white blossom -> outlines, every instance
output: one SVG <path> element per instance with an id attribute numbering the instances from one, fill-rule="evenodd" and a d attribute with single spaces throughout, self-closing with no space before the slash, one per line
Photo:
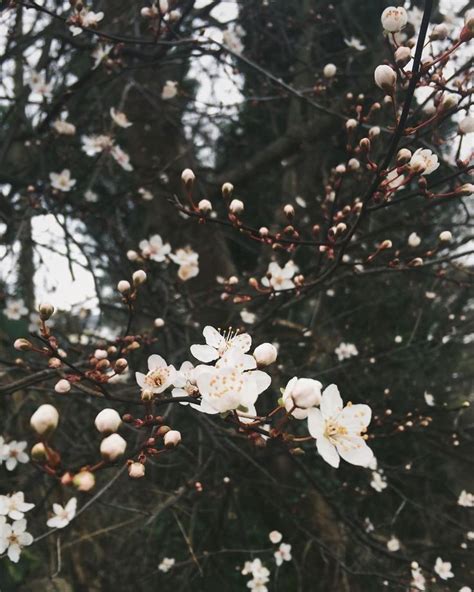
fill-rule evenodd
<path id="1" fill-rule="evenodd" d="M 440 579 L 445 580 L 454 577 L 454 573 L 451 571 L 452 565 L 450 562 L 444 561 L 439 557 L 438 557 L 434 566 L 434 570 L 440 578 Z"/>
<path id="2" fill-rule="evenodd" d="M 81 137 L 82 145 L 82 149 L 86 154 L 86 155 L 91 157 L 101 153 L 105 150 L 110 150 L 113 145 L 113 139 L 108 135 L 103 134 L 99 135 L 93 135 L 87 136 L 85 135 Z"/>
<path id="3" fill-rule="evenodd" d="M 21 553 L 23 547 L 31 545 L 33 541 L 33 537 L 30 533 L 26 532 L 27 523 L 25 519 L 18 520 L 9 525 L 4 518 L 0 516 L 0 555 L 7 551 L 8 558 L 15 563 L 19 561 Z"/>
<path id="4" fill-rule="evenodd" d="M 54 516 L 53 516 L 47 520 L 47 526 L 60 529 L 65 527 L 72 521 L 75 516 L 77 507 L 77 499 L 74 497 L 67 502 L 65 506 L 61 506 L 60 504 L 54 503 L 53 508 Z"/>
<path id="5" fill-rule="evenodd" d="M 139 386 L 144 390 L 149 390 L 154 393 L 158 394 L 163 392 L 174 383 L 176 372 L 174 366 L 168 365 L 162 357 L 156 354 L 152 354 L 148 359 L 148 372 L 146 375 L 136 371 L 136 380 Z"/>
<path id="6" fill-rule="evenodd" d="M 347 39 L 344 39 L 344 43 L 349 47 L 354 49 L 358 51 L 362 51 L 366 49 L 366 46 L 357 38 L 353 36 Z"/>
<path id="7" fill-rule="evenodd" d="M 417 563 L 413 561 L 411 568 L 412 579 L 411 584 L 415 589 L 424 592 L 426 589 L 426 580 L 421 571 L 421 569 Z"/>
<path id="8" fill-rule="evenodd" d="M 203 329 L 203 335 L 207 345 L 196 344 L 191 346 L 190 350 L 193 356 L 200 361 L 206 363 L 216 360 L 223 356 L 226 352 L 235 347 L 244 354 L 250 350 L 252 341 L 250 335 L 246 333 L 238 334 L 231 331 L 221 333 L 213 327 L 208 325 Z"/>
<path id="9" fill-rule="evenodd" d="M 466 490 L 462 490 L 459 496 L 457 503 L 459 506 L 468 507 L 474 507 L 474 494 L 472 493 L 467 492 Z"/>
<path id="10" fill-rule="evenodd" d="M 133 125 L 128 119 L 125 113 L 118 111 L 114 108 L 112 107 L 110 110 L 110 115 L 112 119 L 119 127 L 123 128 L 127 128 Z"/>
<path id="11" fill-rule="evenodd" d="M 399 32 L 407 24 L 408 20 L 408 15 L 405 9 L 401 6 L 397 7 L 389 6 L 383 12 L 381 16 L 381 22 L 383 27 L 385 31 L 392 33 Z"/>
<path id="12" fill-rule="evenodd" d="M 326 462 L 335 468 L 339 467 L 340 457 L 352 464 L 366 467 L 371 461 L 373 454 L 362 435 L 366 430 L 371 418 L 371 410 L 369 406 L 361 404 L 343 406 L 343 402 L 336 385 L 332 384 L 323 391 L 320 405 L 320 409 L 313 408 L 308 411 L 308 428 L 311 435 L 315 438 L 318 451 Z"/>
<path id="13" fill-rule="evenodd" d="M 177 95 L 178 91 L 178 82 L 175 81 L 167 80 L 162 90 L 161 97 L 164 100 L 168 100 L 173 98 Z"/>
<path id="14" fill-rule="evenodd" d="M 130 162 L 130 156 L 117 145 L 114 145 L 111 150 L 111 154 L 114 159 L 121 167 L 123 169 L 127 171 L 132 171 L 133 167 Z"/>
<path id="15" fill-rule="evenodd" d="M 428 149 L 419 148 L 413 155 L 409 163 L 410 168 L 413 172 L 425 175 L 425 176 L 432 173 L 439 167 L 438 156 Z"/>
<path id="16" fill-rule="evenodd" d="M 11 320 L 20 320 L 22 316 L 24 316 L 28 313 L 28 309 L 25 305 L 24 300 L 20 298 L 15 300 L 8 300 L 5 308 L 3 312 L 6 317 Z"/>
<path id="17" fill-rule="evenodd" d="M 55 120 L 52 126 L 55 130 L 58 133 L 64 135 L 74 135 L 76 132 L 76 127 L 72 124 L 66 121 L 62 120 Z"/>
<path id="18" fill-rule="evenodd" d="M 425 391 L 424 396 L 425 403 L 429 406 L 434 406 L 435 404 L 434 396 L 431 394 Z"/>
<path id="19" fill-rule="evenodd" d="M 18 463 L 26 464 L 29 460 L 28 454 L 25 451 L 27 445 L 27 441 L 19 441 L 13 440 L 8 443 L 3 444 L 0 454 L 1 459 L 5 462 L 6 469 L 9 471 L 13 471 L 16 467 Z"/>
<path id="20" fill-rule="evenodd" d="M 349 343 L 341 342 L 334 352 L 336 355 L 339 361 L 343 361 L 344 359 L 348 359 L 353 356 L 357 356 L 359 352 L 354 344 Z"/>
<path id="21" fill-rule="evenodd" d="M 275 560 L 277 566 L 281 566 L 284 561 L 291 561 L 292 557 L 291 552 L 291 545 L 286 543 L 281 543 L 278 549 L 274 552 L 274 556 Z"/>
<path id="22" fill-rule="evenodd" d="M 381 471 L 373 471 L 372 474 L 372 479 L 370 483 L 371 487 L 376 491 L 380 493 L 381 492 L 387 487 L 387 482 L 385 477 Z"/>
<path id="23" fill-rule="evenodd" d="M 157 262 L 161 262 L 165 261 L 167 256 L 171 253 L 171 246 L 167 243 L 163 243 L 162 237 L 156 233 L 155 235 L 151 236 L 148 240 L 144 239 L 139 243 L 139 247 L 141 251 L 142 256 L 150 259 Z"/>
<path id="24" fill-rule="evenodd" d="M 61 191 L 66 192 L 70 191 L 76 184 L 76 180 L 71 178 L 71 173 L 69 169 L 64 169 L 61 173 L 57 173 L 51 172 L 49 175 L 52 187 L 56 189 Z"/>
<path id="25" fill-rule="evenodd" d="M 20 520 L 24 518 L 24 513 L 32 509 L 36 505 L 34 504 L 25 502 L 23 492 L 20 491 L 9 495 L 0 495 L 0 516 L 6 516 L 15 521 Z"/>
<path id="26" fill-rule="evenodd" d="M 158 568 L 161 572 L 165 573 L 169 571 L 174 565 L 175 563 L 175 559 L 173 558 L 169 558 L 165 557 L 163 559 L 158 566 Z"/>
<path id="27" fill-rule="evenodd" d="M 178 272 L 178 276 L 181 280 L 186 281 L 198 275 L 199 271 L 199 266 L 198 261 L 199 257 L 198 253 L 194 252 L 191 247 L 179 248 L 175 253 L 170 253 L 169 257 L 173 262 L 179 266 Z"/>
<path id="28" fill-rule="evenodd" d="M 244 46 L 241 40 L 241 37 L 243 33 L 243 29 L 241 27 L 237 26 L 234 30 L 230 29 L 225 30 L 222 35 L 223 40 L 223 44 L 236 54 L 240 54 L 244 51 Z"/>
<path id="29" fill-rule="evenodd" d="M 267 287 L 271 287 L 276 291 L 294 288 L 295 285 L 292 279 L 296 272 L 299 270 L 292 260 L 289 260 L 282 269 L 277 262 L 271 262 L 268 267 L 267 274 L 269 277 L 265 276 L 262 280 L 262 284 Z"/>

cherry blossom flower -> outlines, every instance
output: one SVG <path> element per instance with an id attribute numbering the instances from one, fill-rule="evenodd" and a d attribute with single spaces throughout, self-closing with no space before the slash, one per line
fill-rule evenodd
<path id="1" fill-rule="evenodd" d="M 84 32 L 82 27 L 89 28 L 93 28 L 97 27 L 98 23 L 104 18 L 104 12 L 99 12 L 89 11 L 84 9 L 79 12 L 81 13 L 75 15 L 71 18 L 69 22 L 74 23 L 69 28 L 74 37 Z"/>
<path id="2" fill-rule="evenodd" d="M 397 7 L 389 6 L 382 13 L 381 18 L 381 22 L 384 30 L 391 33 L 395 33 L 400 31 L 407 24 L 408 20 L 408 15 L 405 9 L 401 6 Z"/>
<path id="3" fill-rule="evenodd" d="M 349 47 L 357 50 L 358 51 L 362 51 L 366 49 L 366 46 L 357 38 L 353 36 L 347 39 L 344 39 L 344 43 Z"/>
<path id="4" fill-rule="evenodd" d="M 191 346 L 190 350 L 193 356 L 201 362 L 208 363 L 218 359 L 231 349 L 236 348 L 243 353 L 249 352 L 252 343 L 251 336 L 246 333 L 238 334 L 231 331 L 221 333 L 213 327 L 208 325 L 203 329 L 203 335 L 207 345 L 196 344 Z"/>
<path id="5" fill-rule="evenodd" d="M 451 571 L 452 565 L 450 562 L 446 562 L 441 559 L 441 557 L 437 557 L 434 570 L 440 578 L 440 579 L 445 580 L 454 577 L 454 573 Z"/>
<path id="6" fill-rule="evenodd" d="M 125 152 L 117 145 L 114 145 L 111 150 L 111 154 L 114 159 L 124 170 L 128 171 L 132 171 L 133 167 L 130 162 L 130 156 Z"/>
<path id="7" fill-rule="evenodd" d="M 237 26 L 234 30 L 228 29 L 223 32 L 222 36 L 223 40 L 223 44 L 235 53 L 240 55 L 244 51 L 244 46 L 241 40 L 241 36 L 245 33 L 241 27 Z"/>
<path id="8" fill-rule="evenodd" d="M 73 124 L 63 120 L 56 120 L 52 125 L 56 132 L 63 135 L 74 135 L 76 132 L 76 128 Z"/>
<path id="9" fill-rule="evenodd" d="M 234 350 L 230 351 L 230 356 L 223 358 L 225 364 L 229 359 L 233 360 L 227 365 L 217 367 L 203 366 L 198 368 L 196 381 L 201 397 L 200 406 L 193 406 L 197 409 L 205 413 L 215 414 L 237 409 L 249 413 L 256 414 L 254 405 L 259 395 L 269 387 L 271 380 L 269 375 L 259 370 L 254 370 L 250 372 L 244 372 L 240 369 L 246 364 L 243 360 L 246 355 Z"/>
<path id="10" fill-rule="evenodd" d="M 46 82 L 45 75 L 43 72 L 39 73 L 33 70 L 30 74 L 28 84 L 33 92 L 38 94 L 45 98 L 52 98 L 52 84 Z"/>
<path id="11" fill-rule="evenodd" d="M 148 390 L 154 393 L 158 394 L 163 392 L 172 385 L 175 379 L 176 373 L 174 366 L 168 365 L 162 357 L 156 354 L 152 354 L 148 359 L 148 372 L 146 375 L 137 371 L 135 375 L 138 385 L 144 390 Z"/>
<path id="12" fill-rule="evenodd" d="M 284 561 L 291 561 L 292 557 L 291 552 L 291 545 L 286 543 L 281 543 L 277 551 L 274 552 L 275 561 L 277 566 L 281 566 Z"/>
<path id="13" fill-rule="evenodd" d="M 81 137 L 82 145 L 82 149 L 86 154 L 86 155 L 91 157 L 101 153 L 105 150 L 111 149 L 113 145 L 113 141 L 111 137 L 102 133 L 101 135 L 95 135 L 87 136 L 85 135 Z"/>
<path id="14" fill-rule="evenodd" d="M 93 203 L 97 203 L 99 197 L 97 193 L 89 189 L 84 193 L 84 197 L 87 202 Z"/>
<path id="15" fill-rule="evenodd" d="M 318 451 L 326 462 L 335 468 L 339 467 L 340 457 L 352 464 L 362 466 L 367 466 L 373 457 L 373 453 L 366 443 L 362 435 L 365 431 L 371 419 L 371 410 L 369 406 L 361 404 L 343 406 L 343 402 L 336 385 L 331 384 L 323 392 L 321 399 L 320 409 L 313 408 L 308 411 L 308 428 L 311 435 L 315 438 Z"/>
<path id="16" fill-rule="evenodd" d="M 409 163 L 410 168 L 413 172 L 425 175 L 425 176 L 430 174 L 438 168 L 440 164 L 438 161 L 438 156 L 428 149 L 419 148 L 413 155 Z"/>
<path id="17" fill-rule="evenodd" d="M 370 483 L 371 487 L 376 491 L 380 493 L 381 492 L 387 487 L 387 482 L 381 470 L 377 471 L 373 471 L 372 474 L 372 479 Z"/>
<path id="18" fill-rule="evenodd" d="M 28 313 L 28 309 L 25 305 L 24 300 L 20 298 L 15 300 L 8 300 L 5 308 L 3 312 L 6 317 L 11 320 L 19 320 Z"/>
<path id="19" fill-rule="evenodd" d="M 470 493 L 465 490 L 463 490 L 460 494 L 457 503 L 459 506 L 468 507 L 474 507 L 474 494 Z"/>
<path id="20" fill-rule="evenodd" d="M 77 499 L 74 497 L 69 500 L 65 506 L 61 506 L 60 504 L 54 503 L 53 508 L 54 516 L 47 520 L 47 526 L 52 528 L 56 528 L 61 529 L 65 527 L 72 521 L 75 516 L 77 507 Z"/>
<path id="21" fill-rule="evenodd" d="M 339 346 L 335 349 L 335 353 L 339 361 L 343 361 L 344 359 L 348 359 L 353 356 L 357 356 L 359 352 L 354 344 L 349 343 L 341 342 Z"/>
<path id="22" fill-rule="evenodd" d="M 430 406 L 434 406 L 435 404 L 435 400 L 433 395 L 427 392 L 425 392 L 424 395 L 424 399 L 427 405 Z"/>
<path id="23" fill-rule="evenodd" d="M 172 390 L 172 397 L 180 397 L 193 396 L 198 394 L 198 389 L 196 384 L 195 369 L 194 365 L 188 361 L 184 361 L 176 372 L 173 382 L 174 387 Z M 184 405 L 188 405 L 187 401 L 181 401 L 180 404 Z"/>
<path id="24" fill-rule="evenodd" d="M 167 256 L 171 253 L 171 247 L 169 243 L 163 243 L 162 237 L 156 233 L 147 240 L 145 239 L 139 242 L 139 246 L 141 253 L 143 257 L 147 257 L 152 260 L 157 262 L 161 262 L 165 261 Z"/>
<path id="25" fill-rule="evenodd" d="M 165 557 L 160 563 L 158 566 L 158 568 L 161 572 L 165 573 L 169 571 L 175 564 L 175 559 L 173 558 L 169 558 Z"/>
<path id="26" fill-rule="evenodd" d="M 473 133 L 474 131 L 474 117 L 469 115 L 466 115 L 459 123 L 459 130 L 462 134 L 466 134 Z"/>
<path id="27" fill-rule="evenodd" d="M 9 495 L 0 495 L 0 516 L 6 516 L 14 520 L 20 520 L 24 518 L 24 513 L 32 509 L 35 505 L 35 504 L 24 502 L 24 493 L 20 491 Z"/>
<path id="28" fill-rule="evenodd" d="M 147 201 L 151 201 L 154 197 L 152 192 L 143 187 L 142 187 L 138 189 L 138 192 L 143 200 Z"/>
<path id="29" fill-rule="evenodd" d="M 265 584 L 269 582 L 270 571 L 264 566 L 259 558 L 257 558 L 252 561 L 246 561 L 241 571 L 242 575 L 252 575 L 252 579 L 247 583 L 247 587 L 255 592 L 267 592 L 267 588 Z"/>
<path id="30" fill-rule="evenodd" d="M 293 377 L 288 383 L 285 388 L 282 397 L 285 408 L 292 416 L 299 420 L 306 419 L 310 408 L 320 404 L 322 384 L 318 381 L 313 379 Z"/>
<path id="31" fill-rule="evenodd" d="M 188 246 L 188 247 L 177 249 L 176 253 L 170 253 L 169 257 L 173 262 L 179 266 L 178 272 L 178 276 L 181 280 L 186 281 L 198 275 L 199 271 L 199 267 L 198 263 L 199 255 Z"/>
<path id="32" fill-rule="evenodd" d="M 33 541 L 33 537 L 30 533 L 26 532 L 27 523 L 25 519 L 17 520 L 12 524 L 8 524 L 5 519 L 6 518 L 0 517 L 0 554 L 3 554 L 6 550 L 10 561 L 16 563 L 20 560 L 21 551 L 23 547 L 31 545 Z"/>
<path id="33" fill-rule="evenodd" d="M 65 169 L 60 173 L 55 173 L 53 172 L 49 174 L 51 185 L 54 188 L 61 191 L 66 192 L 70 191 L 76 184 L 76 180 L 71 178 L 71 174 L 69 169 Z"/>
<path id="34" fill-rule="evenodd" d="M 94 60 L 94 63 L 92 68 L 93 70 L 97 69 L 100 64 L 108 57 L 110 53 L 114 46 L 107 44 L 99 44 L 94 50 L 91 55 Z"/>
<path id="35" fill-rule="evenodd" d="M 13 471 L 16 467 L 19 462 L 23 464 L 29 462 L 29 457 L 25 450 L 27 446 L 27 441 L 19 441 L 13 440 L 8 443 L 3 445 L 1 452 L 1 457 L 5 462 L 6 469 L 9 471 Z"/>
<path id="36" fill-rule="evenodd" d="M 426 580 L 422 573 L 420 568 L 417 562 L 413 562 L 411 566 L 411 572 L 412 578 L 411 585 L 417 590 L 424 592 L 426 589 Z"/>
<path id="37" fill-rule="evenodd" d="M 265 276 L 262 280 L 262 284 L 267 287 L 271 287 L 276 291 L 290 289 L 296 287 L 292 279 L 298 269 L 292 260 L 289 260 L 282 269 L 277 262 L 271 262 L 268 267 L 267 274 L 269 277 Z"/>
<path id="38" fill-rule="evenodd" d="M 112 119 L 119 127 L 123 128 L 127 128 L 133 125 L 128 119 L 125 113 L 118 111 L 114 108 L 112 107 L 110 110 L 110 115 Z"/>
<path id="39" fill-rule="evenodd" d="M 173 98 L 177 95 L 178 91 L 178 82 L 175 81 L 167 80 L 162 90 L 161 97 L 164 100 L 168 100 Z"/>

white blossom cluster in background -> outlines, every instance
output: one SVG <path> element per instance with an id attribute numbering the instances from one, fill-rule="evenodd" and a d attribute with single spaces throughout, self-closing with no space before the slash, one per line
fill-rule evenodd
<path id="1" fill-rule="evenodd" d="M 155 234 L 147 239 L 143 239 L 139 244 L 140 253 L 130 249 L 127 253 L 127 258 L 131 261 L 139 261 L 148 260 L 160 263 L 164 263 L 171 261 L 178 266 L 178 276 L 182 281 L 186 281 L 197 276 L 199 272 L 199 255 L 190 247 L 179 248 L 173 253 L 169 243 L 164 243 L 162 238 L 159 234 Z"/>

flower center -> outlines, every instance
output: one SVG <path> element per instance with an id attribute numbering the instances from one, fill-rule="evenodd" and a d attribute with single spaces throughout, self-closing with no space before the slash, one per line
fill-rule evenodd
<path id="1" fill-rule="evenodd" d="M 148 386 L 157 387 L 161 387 L 166 381 L 168 377 L 169 371 L 165 368 L 163 369 L 159 369 L 148 373 L 145 378 L 145 382 Z"/>

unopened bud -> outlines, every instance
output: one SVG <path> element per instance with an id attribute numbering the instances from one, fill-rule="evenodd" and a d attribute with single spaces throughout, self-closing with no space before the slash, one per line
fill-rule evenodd
<path id="1" fill-rule="evenodd" d="M 295 213 L 294 207 L 290 204 L 286 204 L 283 209 L 285 215 L 290 219 L 291 219 L 294 217 Z"/>
<path id="2" fill-rule="evenodd" d="M 352 119 L 348 119 L 345 124 L 347 130 L 351 130 L 355 129 L 358 125 L 358 123 L 356 119 L 350 118 Z"/>
<path id="3" fill-rule="evenodd" d="M 49 404 L 42 404 L 31 417 L 30 424 L 37 434 L 41 436 L 46 436 L 53 432 L 57 427 L 59 419 L 59 414 L 56 408 Z"/>
<path id="4" fill-rule="evenodd" d="M 54 313 L 55 309 L 54 306 L 48 303 L 41 303 L 38 308 L 40 319 L 44 321 L 48 320 Z"/>
<path id="5" fill-rule="evenodd" d="M 184 184 L 188 189 L 192 187 L 195 180 L 195 176 L 193 171 L 188 168 L 182 171 L 181 178 Z"/>
<path id="6" fill-rule="evenodd" d="M 234 189 L 234 187 L 231 183 L 227 182 L 223 184 L 221 189 L 222 193 L 222 195 L 225 199 L 229 198 L 232 194 Z"/>
<path id="7" fill-rule="evenodd" d="M 69 381 L 65 379 L 61 379 L 55 384 L 54 389 L 57 393 L 63 394 L 68 393 L 71 389 L 71 385 Z"/>
<path id="8" fill-rule="evenodd" d="M 267 366 L 275 362 L 278 354 L 277 350 L 273 344 L 269 343 L 263 343 L 255 348 L 253 355 L 259 367 Z"/>
<path id="9" fill-rule="evenodd" d="M 449 231 L 442 231 L 439 235 L 439 240 L 442 242 L 448 242 L 452 240 L 452 233 Z"/>
<path id="10" fill-rule="evenodd" d="M 103 459 L 111 463 L 124 454 L 127 444 L 124 438 L 117 433 L 113 433 L 102 440 L 100 447 L 100 451 Z"/>
<path id="11" fill-rule="evenodd" d="M 394 56 L 396 62 L 400 67 L 404 67 L 407 63 L 408 64 L 411 59 L 411 52 L 410 48 L 404 46 L 400 46 L 395 52 Z"/>
<path id="12" fill-rule="evenodd" d="M 233 199 L 230 204 L 229 207 L 230 212 L 237 215 L 244 211 L 244 204 L 241 200 L 235 199 Z"/>
<path id="13" fill-rule="evenodd" d="M 397 74 L 390 66 L 386 65 L 380 65 L 375 69 L 374 76 L 375 82 L 384 92 L 388 94 L 392 94 L 395 88 L 396 83 L 397 79 Z"/>
<path id="14" fill-rule="evenodd" d="M 405 148 L 403 148 L 398 151 L 397 158 L 397 163 L 399 164 L 403 164 L 407 162 L 411 159 L 412 155 L 411 151 Z"/>
<path id="15" fill-rule="evenodd" d="M 126 359 L 124 358 L 120 358 L 116 360 L 114 367 L 115 373 L 119 374 L 123 373 L 127 368 L 128 367 L 128 363 Z"/>
<path id="16" fill-rule="evenodd" d="M 24 338 L 19 338 L 17 339 L 16 339 L 13 345 L 16 350 L 22 351 L 26 351 L 31 350 L 33 346 L 31 342 L 28 340 Z"/>
<path id="17" fill-rule="evenodd" d="M 128 473 L 130 478 L 134 479 L 138 479 L 144 477 L 145 473 L 145 467 L 143 463 L 137 462 L 133 462 L 129 464 L 128 469 Z"/>
<path id="18" fill-rule="evenodd" d="M 181 441 L 181 434 L 179 431 L 175 430 L 170 430 L 165 434 L 164 439 L 164 445 L 168 448 L 172 448 L 178 446 Z"/>
<path id="19" fill-rule="evenodd" d="M 131 290 L 131 286 L 129 282 L 125 280 L 122 280 L 118 282 L 117 287 L 118 291 L 123 294 L 128 292 Z"/>
<path id="20" fill-rule="evenodd" d="M 112 433 L 116 432 L 119 428 L 122 422 L 121 418 L 119 414 L 116 410 L 110 408 L 106 408 L 99 412 L 95 419 L 95 426 L 97 430 L 101 433 Z"/>
<path id="21" fill-rule="evenodd" d="M 198 208 L 201 213 L 206 214 L 212 211 L 212 205 L 210 201 L 206 199 L 201 199 L 198 204 Z"/>
<path id="22" fill-rule="evenodd" d="M 144 270 L 138 270 L 133 273 L 132 278 L 134 286 L 136 287 L 142 284 L 147 280 L 147 276 Z"/>
<path id="23" fill-rule="evenodd" d="M 337 71 L 337 67 L 334 64 L 330 63 L 324 66 L 323 72 L 323 76 L 326 78 L 332 78 L 336 75 Z"/>
<path id="24" fill-rule="evenodd" d="M 72 481 L 74 486 L 80 491 L 86 492 L 91 490 L 95 485 L 95 478 L 94 474 L 88 471 L 81 471 L 74 476 Z"/>
<path id="25" fill-rule="evenodd" d="M 47 456 L 46 449 L 43 443 L 42 442 L 38 442 L 32 447 L 31 452 L 31 457 L 36 461 L 42 461 L 46 460 Z"/>

